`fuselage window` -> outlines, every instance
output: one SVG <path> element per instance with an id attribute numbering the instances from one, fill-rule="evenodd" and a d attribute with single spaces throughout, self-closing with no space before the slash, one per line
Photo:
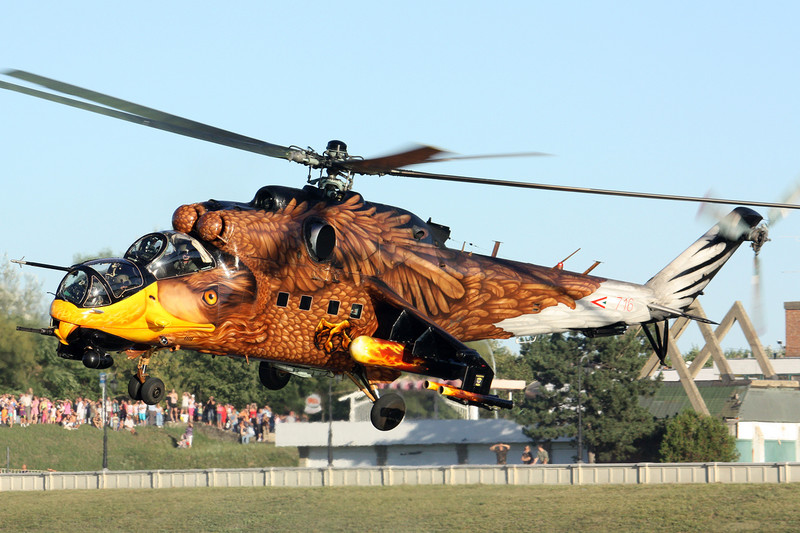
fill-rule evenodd
<path id="1" fill-rule="evenodd" d="M 362 314 L 363 306 L 362 304 L 353 304 L 350 311 L 350 318 L 354 319 L 358 319 L 360 318 Z"/>
<path id="2" fill-rule="evenodd" d="M 278 292 L 276 304 L 279 307 L 286 307 L 288 306 L 289 298 L 289 293 L 283 292 Z"/>
<path id="3" fill-rule="evenodd" d="M 307 295 L 303 295 L 300 299 L 299 309 L 305 311 L 309 311 L 311 308 L 313 298 L 312 297 Z"/>
<path id="4" fill-rule="evenodd" d="M 327 313 L 331 315 L 335 315 L 339 314 L 340 302 L 335 300 L 331 300 L 330 302 L 329 300 L 328 306 Z"/>

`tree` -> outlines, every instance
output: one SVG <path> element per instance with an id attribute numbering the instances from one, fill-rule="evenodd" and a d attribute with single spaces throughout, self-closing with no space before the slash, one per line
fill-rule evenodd
<path id="1" fill-rule="evenodd" d="M 580 405 L 582 420 L 581 424 L 583 445 L 601 462 L 621 462 L 647 459 L 650 450 L 640 448 L 656 431 L 655 419 L 639 403 L 639 396 L 654 394 L 659 383 L 648 379 L 640 380 L 638 374 L 651 349 L 644 339 L 630 333 L 616 337 L 590 338 L 574 334 L 558 334 L 523 345 L 521 364 L 528 366 L 540 385 L 537 393 L 524 399 L 514 410 L 515 419 L 526 426 L 525 433 L 535 441 L 550 441 L 560 437 L 578 438 L 578 410 Z M 580 391 L 577 386 L 580 377 Z"/>
<path id="2" fill-rule="evenodd" d="M 686 410 L 667 422 L 665 434 L 660 447 L 661 461 L 666 462 L 733 462 L 738 460 L 739 454 L 736 448 L 736 441 L 724 423 L 718 418 L 699 414 L 692 410 Z"/>
<path id="3" fill-rule="evenodd" d="M 0 268 L 0 386 L 5 390 L 22 391 L 33 385 L 37 374 L 41 371 L 41 362 L 36 358 L 42 341 L 38 336 L 16 331 L 16 326 L 40 327 L 45 321 L 42 287 L 32 275 L 23 276 L 19 268 L 9 262 L 4 254 Z"/>

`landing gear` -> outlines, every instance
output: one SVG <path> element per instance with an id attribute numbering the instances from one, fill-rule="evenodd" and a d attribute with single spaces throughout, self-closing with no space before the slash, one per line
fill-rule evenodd
<path id="1" fill-rule="evenodd" d="M 160 378 L 148 377 L 142 385 L 140 390 L 142 401 L 149 405 L 154 405 L 160 402 L 165 397 L 165 387 L 163 382 Z"/>
<path id="2" fill-rule="evenodd" d="M 128 386 L 128 393 L 130 398 L 137 401 L 142 399 L 141 392 L 142 384 L 137 375 L 133 375 L 130 380 Z"/>
<path id="3" fill-rule="evenodd" d="M 140 400 L 149 405 L 154 405 L 163 400 L 165 393 L 165 385 L 161 379 L 153 377 L 147 377 L 143 384 L 139 379 L 138 375 L 133 375 L 130 380 L 128 386 L 128 392 L 131 399 L 138 401 Z"/>
<path id="4" fill-rule="evenodd" d="M 381 431 L 388 431 L 393 429 L 398 426 L 405 416 L 406 410 L 405 400 L 399 395 L 395 393 L 388 393 L 383 396 L 379 396 L 374 386 L 370 381 L 362 366 L 354 372 L 346 374 L 373 403 L 370 414 L 370 418 L 372 423 L 375 428 Z"/>
<path id="5" fill-rule="evenodd" d="M 393 429 L 398 426 L 403 419 L 406 411 L 405 403 L 403 399 L 400 395 L 393 393 L 389 393 L 377 399 L 373 404 L 370 415 L 371 421 L 374 427 L 381 431 L 388 431 Z"/>
<path id="6" fill-rule="evenodd" d="M 652 324 L 653 332 L 650 331 L 650 324 L 645 323 L 641 325 L 645 334 L 662 365 L 667 366 L 666 357 L 668 354 L 669 342 L 669 324 L 667 320 L 663 320 L 663 326 L 656 322 Z"/>
<path id="7" fill-rule="evenodd" d="M 272 364 L 263 360 L 259 365 L 259 377 L 261 382 L 267 389 L 274 390 L 279 390 L 285 387 L 288 383 L 291 377 L 290 373 L 278 369 Z"/>
<path id="8" fill-rule="evenodd" d="M 128 385 L 128 392 L 131 399 L 139 401 L 140 400 L 149 405 L 154 405 L 162 401 L 165 395 L 165 387 L 163 381 L 158 378 L 147 376 L 147 368 L 150 358 L 155 350 L 151 349 L 139 356 L 136 373 L 131 378 Z"/>

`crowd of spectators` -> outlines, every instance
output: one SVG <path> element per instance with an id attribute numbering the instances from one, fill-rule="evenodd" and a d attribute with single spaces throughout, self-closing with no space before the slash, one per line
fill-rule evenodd
<path id="1" fill-rule="evenodd" d="M 168 393 L 164 402 L 152 406 L 126 398 L 106 398 L 106 415 L 103 412 L 102 400 L 92 400 L 86 397 L 71 399 L 54 400 L 34 395 L 33 390 L 19 395 L 6 394 L 0 395 L 0 424 L 11 427 L 15 425 L 26 427 L 32 424 L 58 424 L 67 429 L 75 429 L 86 424 L 102 429 L 104 418 L 109 428 L 115 430 L 125 430 L 135 433 L 137 427 L 148 426 L 162 427 L 166 424 L 204 424 L 235 433 L 243 444 L 253 442 L 265 442 L 269 433 L 274 433 L 276 424 L 301 420 L 292 412 L 286 415 L 276 415 L 268 405 L 260 407 L 254 402 L 239 409 L 232 404 L 219 402 L 212 396 L 204 403 L 196 399 L 194 394 L 184 392 L 181 397 L 173 390 Z"/>

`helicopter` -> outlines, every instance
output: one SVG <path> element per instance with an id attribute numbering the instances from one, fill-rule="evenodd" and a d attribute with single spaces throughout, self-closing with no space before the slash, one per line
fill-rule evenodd
<path id="1" fill-rule="evenodd" d="M 17 263 L 66 271 L 50 307 L 51 325 L 30 331 L 58 338 L 57 355 L 100 370 L 111 367 L 116 353 L 137 359 L 137 369 L 127 385 L 131 397 L 154 405 L 165 397 L 164 381 L 148 373 L 149 360 L 160 353 L 180 349 L 257 361 L 259 379 L 266 388 L 280 391 L 293 376 L 347 376 L 372 401 L 371 422 L 377 430 L 389 431 L 401 423 L 406 409 L 400 395 L 380 392 L 379 385 L 392 382 L 404 372 L 427 376 L 426 387 L 453 401 L 492 410 L 512 408 L 512 402 L 491 393 L 494 370 L 467 342 L 571 331 L 591 336 L 617 335 L 640 325 L 662 363 L 667 355 L 669 320 L 681 317 L 710 322 L 707 318 L 691 315 L 687 309 L 741 244 L 749 241 L 756 254 L 768 239 L 768 229 L 752 206 L 797 210 L 797 205 L 592 189 L 421 172 L 403 167 L 455 159 L 439 149 L 424 145 L 375 159 L 351 156 L 344 141 L 331 140 L 324 151 L 272 144 L 28 72 L 10 69 L 3 74 L 50 91 L 0 80 L 1 88 L 162 130 L 308 166 L 307 184 L 302 189 L 273 185 L 262 186 L 250 201 L 207 201 L 182 205 L 174 211 L 171 229 L 149 233 L 136 240 L 120 258 L 95 259 L 67 267 L 27 261 Z M 446 247 L 451 229 L 399 207 L 371 202 L 352 189 L 355 175 L 381 175 L 607 195 L 737 205 L 733 210 L 643 285 L 565 270 L 562 264 L 546 267 Z M 541 155 L 530 153 L 475 157 Z"/>

